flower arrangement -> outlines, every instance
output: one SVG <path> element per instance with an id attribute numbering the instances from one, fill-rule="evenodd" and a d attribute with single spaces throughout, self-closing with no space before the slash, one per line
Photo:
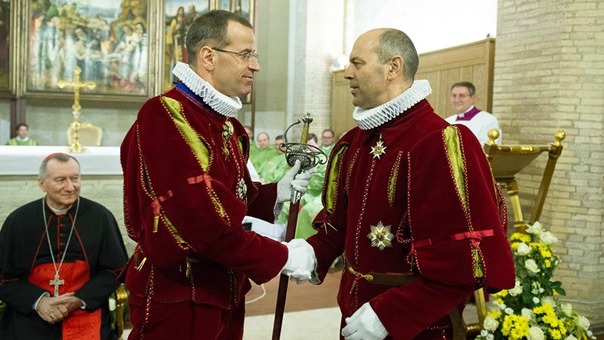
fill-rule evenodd
<path id="1" fill-rule="evenodd" d="M 589 320 L 575 312 L 570 303 L 562 303 L 557 299 L 561 295 L 565 295 L 565 291 L 561 286 L 561 282 L 553 280 L 553 273 L 560 260 L 553 252 L 551 246 L 559 240 L 550 232 L 545 230 L 538 221 L 526 228 L 526 233 L 515 232 L 510 238 L 511 247 L 514 257 L 516 272 L 516 283 L 513 289 L 505 290 L 493 295 L 494 301 L 491 302 L 491 307 L 483 323 L 483 329 L 476 339 L 483 340 L 516 339 L 541 340 L 548 339 L 575 340 L 596 339 L 589 329 L 590 324 Z"/>

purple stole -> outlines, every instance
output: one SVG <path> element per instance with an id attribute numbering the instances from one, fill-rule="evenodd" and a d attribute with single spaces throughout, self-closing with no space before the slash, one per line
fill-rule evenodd
<path id="1" fill-rule="evenodd" d="M 480 112 L 481 112 L 481 110 L 474 106 L 472 109 L 462 114 L 457 115 L 456 120 L 457 121 L 468 121 L 470 120 Z"/>

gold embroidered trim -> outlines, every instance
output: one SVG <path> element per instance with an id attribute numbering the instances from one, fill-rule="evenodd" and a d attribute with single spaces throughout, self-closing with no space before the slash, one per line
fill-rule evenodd
<path id="1" fill-rule="evenodd" d="M 390 206 L 393 207 L 394 203 L 395 196 L 396 190 L 396 185 L 399 174 L 400 163 L 402 155 L 402 152 L 399 152 L 397 156 L 396 160 L 393 166 L 388 183 L 388 191 L 387 195 L 388 201 Z"/>

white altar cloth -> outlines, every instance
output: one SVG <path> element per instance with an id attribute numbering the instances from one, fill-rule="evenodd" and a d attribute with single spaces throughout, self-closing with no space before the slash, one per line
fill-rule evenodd
<path id="1" fill-rule="evenodd" d="M 76 158 L 80 163 L 82 175 L 122 175 L 122 171 L 120 161 L 120 147 L 84 147 L 82 153 L 70 153 L 68 147 L 64 146 L 0 146 L 0 175 L 37 175 L 39 167 L 43 159 L 49 154 L 59 152 L 69 153 Z"/>

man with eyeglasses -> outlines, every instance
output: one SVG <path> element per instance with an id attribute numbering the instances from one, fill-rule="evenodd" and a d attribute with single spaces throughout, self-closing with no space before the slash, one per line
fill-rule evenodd
<path id="1" fill-rule="evenodd" d="M 245 215 L 273 221 L 281 203 L 289 200 L 293 188 L 302 193 L 306 191 L 310 173 L 297 174 L 300 167 L 299 162 L 277 183 L 266 185 L 252 182 L 246 166 L 250 144 L 248 134 L 236 118 L 242 104 L 239 98 L 251 92 L 255 72 L 260 71 L 253 28 L 249 21 L 231 12 L 219 10 L 208 12 L 193 21 L 186 35 L 189 64 L 177 63 L 172 72 L 179 80 L 171 90 L 146 102 L 140 110 L 135 122 L 122 143 L 121 158 L 124 175 L 124 213 L 129 236 L 138 243 L 127 269 L 125 279 L 129 291 L 130 315 L 133 326 L 129 339 L 176 339 L 233 340 L 242 339 L 245 308 L 244 295 L 250 288 L 249 278 L 259 284 L 266 282 L 282 272 L 288 275 L 293 253 L 309 251 L 303 248 L 292 248 L 244 229 L 241 224 Z"/>
<path id="2" fill-rule="evenodd" d="M 331 129 L 326 129 L 322 131 L 321 138 L 321 150 L 327 155 L 329 155 L 334 145 L 335 141 L 335 134 L 333 130 Z"/>
<path id="3" fill-rule="evenodd" d="M 488 112 L 480 110 L 474 105 L 476 100 L 475 95 L 476 91 L 475 87 L 471 82 L 465 81 L 452 84 L 451 91 L 451 102 L 456 113 L 446 118 L 446 121 L 451 124 L 461 124 L 467 126 L 474 134 L 478 139 L 482 146 L 489 140 L 488 135 L 488 131 L 494 128 L 499 129 L 499 137 L 495 142 L 501 145 L 501 130 L 497 118 Z"/>

